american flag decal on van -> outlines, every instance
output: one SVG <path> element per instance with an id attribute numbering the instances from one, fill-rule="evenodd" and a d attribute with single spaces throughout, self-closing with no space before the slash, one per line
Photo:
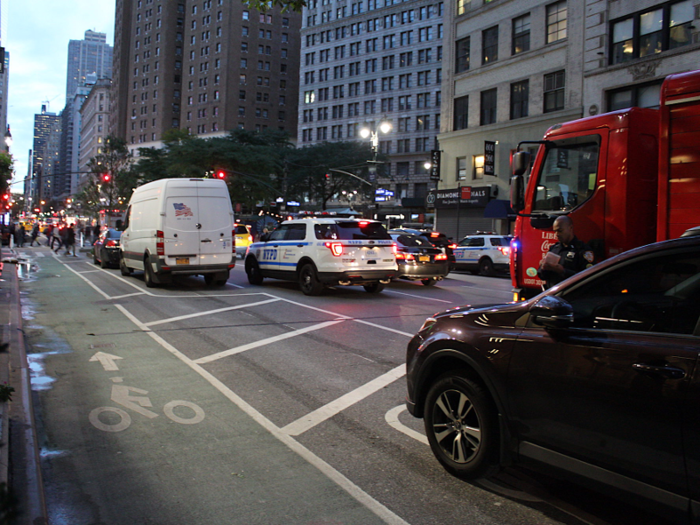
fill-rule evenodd
<path id="1" fill-rule="evenodd" d="M 175 216 L 178 217 L 185 216 L 183 217 L 193 216 L 193 214 L 190 208 L 186 205 L 182 203 L 173 203 L 173 205 L 175 209 Z"/>

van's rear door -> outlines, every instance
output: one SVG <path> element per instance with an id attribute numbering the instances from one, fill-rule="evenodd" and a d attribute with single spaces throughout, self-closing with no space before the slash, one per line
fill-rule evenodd
<path id="1" fill-rule="evenodd" d="M 170 184 L 167 190 L 165 208 L 164 233 L 166 266 L 199 265 L 200 230 L 199 226 L 200 209 L 196 186 L 191 184 L 187 186 L 176 184 Z"/>
<path id="2" fill-rule="evenodd" d="M 235 264 L 232 260 L 233 250 L 233 217 L 229 194 L 224 184 L 220 186 L 199 185 L 198 190 L 199 220 L 200 227 L 199 232 L 199 265 L 222 265 Z"/>

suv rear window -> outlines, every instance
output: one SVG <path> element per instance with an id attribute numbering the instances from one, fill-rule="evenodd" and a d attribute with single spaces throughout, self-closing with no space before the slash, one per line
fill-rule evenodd
<path id="1" fill-rule="evenodd" d="M 317 239 L 352 240 L 391 240 L 390 236 L 382 224 L 377 222 L 342 221 L 330 224 L 318 224 L 314 225 L 315 235 Z"/>
<path id="2" fill-rule="evenodd" d="M 490 239 L 490 241 L 492 246 L 509 246 L 510 244 L 510 238 L 508 237 L 494 237 Z"/>

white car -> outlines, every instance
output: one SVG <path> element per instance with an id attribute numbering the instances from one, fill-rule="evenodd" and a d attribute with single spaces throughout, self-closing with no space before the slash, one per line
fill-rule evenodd
<path id="1" fill-rule="evenodd" d="M 510 264 L 510 243 L 513 237 L 493 234 L 476 234 L 468 236 L 461 240 L 453 251 L 455 257 L 454 268 L 460 270 L 477 271 L 483 275 L 492 276 L 498 271 L 504 272 L 509 270 Z"/>
<path id="2" fill-rule="evenodd" d="M 379 293 L 398 271 L 394 243 L 381 222 L 365 220 L 333 218 L 287 220 L 271 233 L 263 235 L 260 241 L 249 246 L 245 261 L 245 268 L 250 284 L 259 285 L 267 277 L 299 282 L 302 292 L 307 295 L 318 295 L 328 286 L 362 285 L 370 293 Z"/>

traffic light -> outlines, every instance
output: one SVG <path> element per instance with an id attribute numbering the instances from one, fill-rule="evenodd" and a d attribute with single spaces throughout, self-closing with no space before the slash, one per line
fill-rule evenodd
<path id="1" fill-rule="evenodd" d="M 103 183 L 107 183 L 111 182 L 112 176 L 111 178 L 111 174 L 108 172 L 104 172 L 106 173 L 102 173 L 101 179 Z"/>
<path id="2" fill-rule="evenodd" d="M 8 193 L 4 193 L 2 197 L 4 201 L 9 201 L 10 199 L 10 194 Z"/>
<path id="3" fill-rule="evenodd" d="M 326 183 L 331 184 L 332 184 L 332 174 L 330 173 L 326 173 L 325 176 Z"/>
<path id="4" fill-rule="evenodd" d="M 226 172 L 223 170 L 217 170 L 215 173 L 215 178 L 223 180 L 226 176 Z"/>

